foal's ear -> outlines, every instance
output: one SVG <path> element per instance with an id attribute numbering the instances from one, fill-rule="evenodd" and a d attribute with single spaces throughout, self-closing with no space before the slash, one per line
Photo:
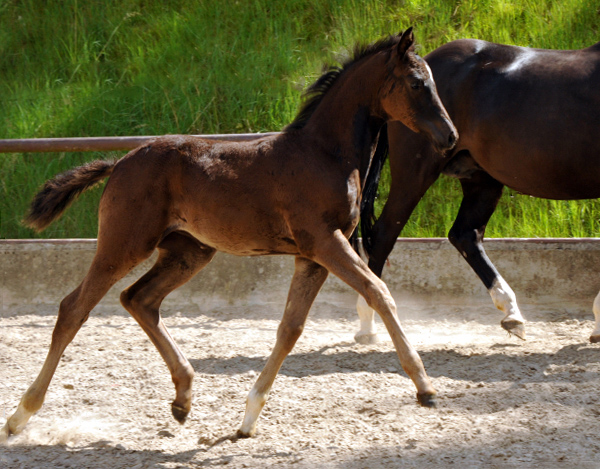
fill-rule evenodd
<path id="1" fill-rule="evenodd" d="M 399 43 L 398 42 L 397 50 L 400 58 L 403 58 L 409 49 L 413 46 L 414 42 L 413 28 L 410 27 L 402 33 Z"/>

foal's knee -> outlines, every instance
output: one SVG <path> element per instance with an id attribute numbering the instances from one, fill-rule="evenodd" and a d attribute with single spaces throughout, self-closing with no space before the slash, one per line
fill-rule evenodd
<path id="1" fill-rule="evenodd" d="M 293 347 L 295 343 L 302 333 L 304 329 L 304 322 L 299 322 L 291 321 L 289 322 L 281 322 L 278 328 L 277 335 L 278 339 L 284 347 L 289 352 Z"/>
<path id="2" fill-rule="evenodd" d="M 282 337 L 286 337 L 297 338 L 301 335 L 304 329 L 304 323 L 300 323 L 288 322 L 286 323 L 282 322 L 279 327 L 278 331 L 278 335 Z"/>
<path id="3" fill-rule="evenodd" d="M 59 306 L 59 311 L 56 325 L 53 332 L 53 338 L 63 335 L 63 332 L 77 330 L 87 321 L 90 311 L 82 309 L 82 306 L 77 304 L 77 300 L 79 299 L 79 292 L 77 289 L 62 300 Z"/>

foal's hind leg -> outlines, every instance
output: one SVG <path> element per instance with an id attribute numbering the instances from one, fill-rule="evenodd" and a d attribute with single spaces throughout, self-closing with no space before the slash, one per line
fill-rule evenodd
<path id="1" fill-rule="evenodd" d="M 160 317 L 159 308 L 164 298 L 172 291 L 185 283 L 210 262 L 216 251 L 183 234 L 172 233 L 159 243 L 159 257 L 151 270 L 121 294 L 121 302 L 147 334 L 160 353 L 169 368 L 176 391 L 176 397 L 172 404 L 172 414 L 180 423 L 184 422 L 191 408 L 192 394 L 192 384 L 194 370 L 171 337 Z"/>
<path id="2" fill-rule="evenodd" d="M 314 260 L 325 267 L 353 288 L 364 297 L 369 306 L 376 310 L 381 317 L 392 339 L 402 366 L 417 388 L 417 398 L 422 406 L 435 406 L 434 397 L 436 393 L 427 375 L 420 357 L 408 341 L 401 327 L 396 311 L 396 305 L 386 286 L 368 267 L 356 253 L 341 232 L 337 230 L 329 240 L 319 244 L 315 252 Z"/>
<path id="3" fill-rule="evenodd" d="M 310 308 L 315 298 L 326 279 L 328 274 L 326 269 L 308 259 L 297 257 L 295 264 L 295 272 L 291 284 L 284 314 L 278 329 L 276 343 L 270 356 L 264 368 L 248 396 L 245 414 L 242 425 L 237 435 L 241 437 L 249 437 L 255 434 L 257 420 L 262 409 L 266 402 L 269 393 L 276 376 L 285 358 L 290 352 L 301 334 Z"/>
<path id="4" fill-rule="evenodd" d="M 455 222 L 449 233 L 449 240 L 453 244 L 480 278 L 488 290 L 495 306 L 506 315 L 501 322 L 502 327 L 509 332 L 524 340 L 525 338 L 524 320 L 517 303 L 515 294 L 508 284 L 502 277 L 486 254 L 482 243 L 486 226 L 495 209 L 503 189 L 503 185 L 484 172 L 480 171 L 469 178 L 460 180 L 464 196 Z"/>
<path id="5" fill-rule="evenodd" d="M 112 256 L 99 248 L 97 252 L 91 267 L 83 281 L 74 291 L 62 300 L 47 357 L 37 378 L 24 394 L 15 413 L 8 420 L 5 425 L 0 431 L 0 441 L 6 440 L 9 435 L 19 433 L 33 414 L 41 408 L 49 385 L 64 350 L 74 337 L 88 317 L 90 312 L 106 293 L 112 285 L 125 275 L 138 263 L 150 255 L 151 251 L 140 253 L 136 256 L 129 252 L 127 257 L 122 250 L 118 255 Z"/>

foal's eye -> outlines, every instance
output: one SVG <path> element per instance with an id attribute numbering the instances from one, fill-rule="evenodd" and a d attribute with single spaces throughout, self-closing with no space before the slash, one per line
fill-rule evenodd
<path id="1" fill-rule="evenodd" d="M 420 80 L 416 80 L 418 81 L 413 81 L 410 86 L 413 90 L 417 90 L 421 89 L 424 85 L 424 83 Z"/>

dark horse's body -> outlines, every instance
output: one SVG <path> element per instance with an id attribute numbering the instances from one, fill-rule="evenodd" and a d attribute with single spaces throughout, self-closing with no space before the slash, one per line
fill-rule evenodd
<path id="1" fill-rule="evenodd" d="M 91 267 L 80 285 L 61 302 L 48 356 L 37 379 L 25 393 L 17 409 L 0 431 L 0 441 L 21 430 L 32 414 L 40 408 L 61 355 L 91 311 L 112 285 L 157 249 L 160 255 L 152 269 L 121 294 L 121 303 L 140 324 L 160 352 L 170 370 L 177 394 L 171 408 L 176 419 L 183 423 L 190 409 L 193 369 L 170 336 L 160 318 L 159 307 L 165 295 L 186 282 L 209 263 L 217 250 L 239 255 L 288 254 L 296 256 L 296 267 L 276 343 L 270 358 L 249 395 L 240 436 L 254 435 L 256 422 L 280 366 L 301 333 L 312 302 L 330 271 L 356 289 L 381 315 L 389 331 L 404 369 L 414 382 L 422 405 L 431 405 L 435 393 L 416 351 L 409 345 L 398 321 L 393 300 L 384 285 L 354 252 L 347 239 L 358 224 L 363 185 L 380 129 L 387 121 L 399 119 L 416 131 L 425 132 L 436 146 L 446 150 L 456 142 L 456 132 L 438 97 L 426 63 L 412 51 L 413 37 L 411 30 L 355 51 L 355 56 L 341 67 L 328 71 L 309 90 L 310 98 L 294 122 L 281 135 L 244 143 L 211 142 L 188 136 L 166 136 L 131 152 L 117 162 L 97 161 L 49 180 L 34 200 L 27 222 L 41 230 L 60 214 L 77 194 L 110 175 L 99 206 L 98 248 Z"/>
<path id="2" fill-rule="evenodd" d="M 379 276 L 395 241 L 418 202 L 441 173 L 458 178 L 462 185 L 463 199 L 449 238 L 487 287 L 496 306 L 506 314 L 502 326 L 524 339 L 523 320 L 514 294 L 485 254 L 482 242 L 486 225 L 494 210 L 505 186 L 535 197 L 555 199 L 583 199 L 600 197 L 600 43 L 582 50 L 542 50 L 495 44 L 477 40 L 458 40 L 442 46 L 426 56 L 443 102 L 459 132 L 458 144 L 444 158 L 424 139 L 396 121 L 387 125 L 392 182 L 388 200 L 380 217 L 372 227 L 372 201 L 367 201 L 363 215 L 363 235 L 371 269 Z M 362 334 L 369 340 L 372 316 L 359 300 Z M 597 324 L 590 340 L 600 341 L 600 295 L 593 304 Z"/>

